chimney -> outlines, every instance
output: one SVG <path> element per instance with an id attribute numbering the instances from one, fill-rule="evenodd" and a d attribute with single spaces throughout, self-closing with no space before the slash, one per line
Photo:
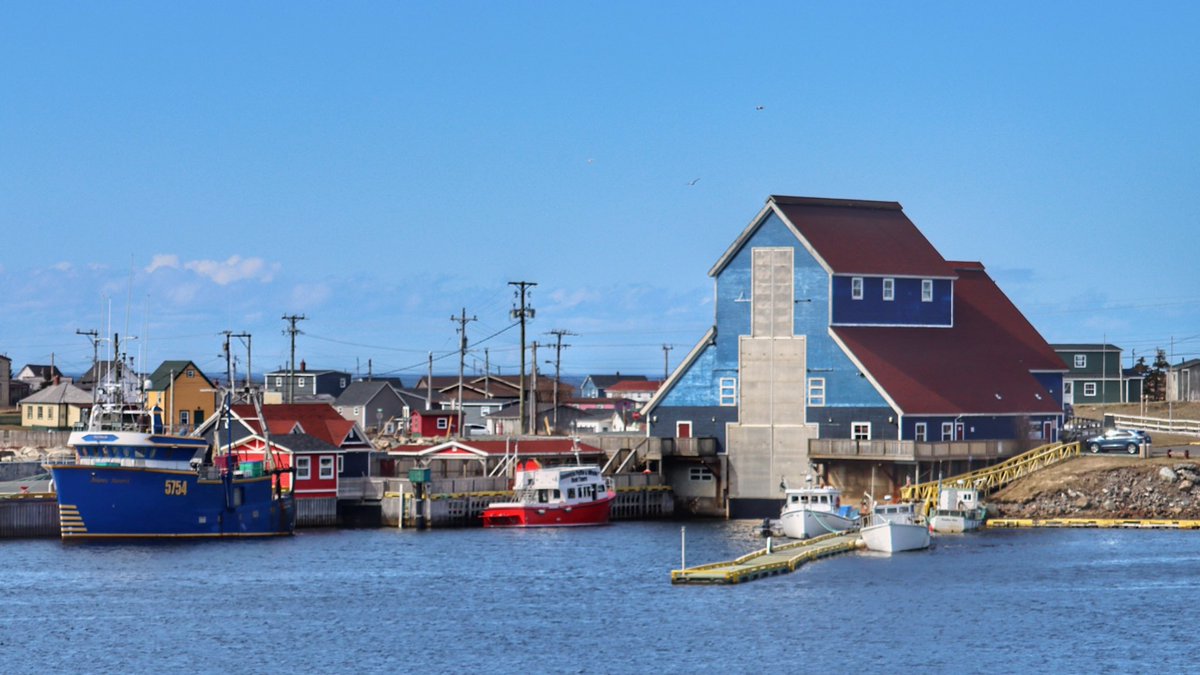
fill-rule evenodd
<path id="1" fill-rule="evenodd" d="M 302 360 L 300 364 L 300 371 L 305 373 L 306 369 L 306 364 L 305 360 L 302 359 Z"/>

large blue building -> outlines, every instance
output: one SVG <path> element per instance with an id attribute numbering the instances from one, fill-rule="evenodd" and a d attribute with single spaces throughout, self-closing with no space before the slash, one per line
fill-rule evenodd
<path id="1" fill-rule="evenodd" d="M 773 196 L 709 271 L 716 284 L 714 323 L 642 412 L 651 435 L 664 438 L 664 456 L 723 456 L 725 460 L 686 467 L 699 495 L 714 497 L 736 514 L 738 502 L 772 502 L 782 497 L 781 482 L 796 482 L 812 472 L 809 440 L 826 439 L 909 441 L 922 444 L 983 439 L 1055 439 L 1062 419 L 1062 361 L 993 282 L 980 263 L 947 262 L 904 214 L 899 203 Z M 706 482 L 718 490 L 721 494 L 703 495 Z"/>

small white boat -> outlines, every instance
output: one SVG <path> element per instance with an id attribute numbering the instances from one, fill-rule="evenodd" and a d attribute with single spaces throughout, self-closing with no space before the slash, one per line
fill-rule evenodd
<path id="1" fill-rule="evenodd" d="M 932 511 L 929 518 L 930 530 L 939 533 L 960 533 L 979 529 L 987 519 L 987 507 L 981 503 L 979 490 L 962 487 L 942 487 L 939 492 L 937 508 Z"/>
<path id="2" fill-rule="evenodd" d="M 827 486 L 785 489 L 785 502 L 781 512 L 780 524 L 784 534 L 792 539 L 804 539 L 835 532 L 841 532 L 858 527 L 860 520 L 858 510 L 851 506 L 842 505 L 840 499 L 841 493 L 837 488 Z"/>
<path id="3" fill-rule="evenodd" d="M 869 550 L 890 553 L 928 548 L 930 544 L 930 531 L 917 512 L 918 504 L 909 502 L 904 503 L 878 503 L 874 505 L 870 517 L 870 523 L 862 528 L 861 535 L 866 546 Z"/>

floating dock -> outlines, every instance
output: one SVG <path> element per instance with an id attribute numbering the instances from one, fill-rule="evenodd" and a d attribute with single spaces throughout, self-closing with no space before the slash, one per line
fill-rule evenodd
<path id="1" fill-rule="evenodd" d="M 1009 519 L 990 519 L 986 521 L 986 527 L 991 528 L 1117 528 L 1140 529 L 1200 529 L 1200 520 L 1170 519 L 1115 519 L 1069 518 Z"/>
<path id="2" fill-rule="evenodd" d="M 671 571 L 672 584 L 735 584 L 790 572 L 807 562 L 853 550 L 863 546 L 862 540 L 857 531 L 845 533 L 833 533 L 810 539 L 777 545 L 770 544 L 765 548 L 740 557 L 732 561 L 709 564 Z"/>

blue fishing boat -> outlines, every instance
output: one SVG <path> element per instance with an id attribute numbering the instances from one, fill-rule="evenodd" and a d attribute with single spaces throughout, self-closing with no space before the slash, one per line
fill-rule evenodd
<path id="1" fill-rule="evenodd" d="M 90 414 L 88 430 L 73 432 L 68 440 L 75 452 L 74 462 L 49 464 L 58 501 L 61 537 L 65 540 L 117 538 L 200 538 L 287 536 L 294 532 L 295 510 L 292 494 L 281 489 L 280 471 L 264 467 L 262 462 L 239 463 L 236 457 L 203 438 L 164 434 L 160 410 L 146 411 L 128 402 L 118 374 L 97 389 L 97 401 Z M 232 396 L 226 393 L 223 414 L 228 414 Z"/>

